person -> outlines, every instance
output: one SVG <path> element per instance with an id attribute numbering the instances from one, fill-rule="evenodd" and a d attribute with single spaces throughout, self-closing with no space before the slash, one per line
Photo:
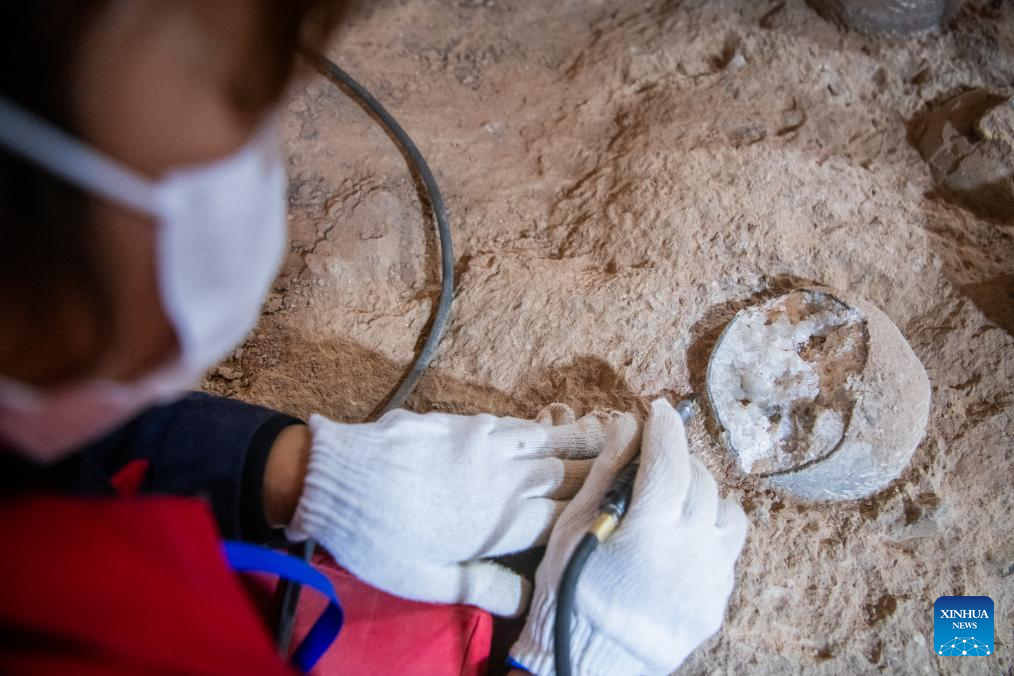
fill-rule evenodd
<path id="1" fill-rule="evenodd" d="M 715 480 L 688 452 L 682 421 L 667 402 L 656 401 L 643 425 L 630 413 L 596 412 L 578 418 L 564 405 L 552 404 L 533 420 L 393 411 L 372 424 L 342 424 L 314 414 L 307 422 L 257 406 L 185 390 L 241 341 L 254 324 L 285 245 L 285 176 L 277 135 L 278 107 L 295 72 L 297 46 L 320 47 L 343 15 L 343 4 L 304 0 L 55 0 L 4 5 L 0 105 L 0 308 L 0 521 L 8 544 L 0 565 L 6 589 L 0 602 L 0 670 L 6 673 L 287 673 L 289 668 L 272 645 L 268 624 L 228 566 L 220 539 L 279 545 L 314 538 L 341 568 L 379 593 L 370 603 L 464 604 L 507 617 L 529 612 L 526 627 L 511 652 L 514 668 L 550 675 L 555 591 L 564 565 L 612 477 L 639 450 L 642 458 L 630 512 L 620 530 L 592 558 L 578 588 L 572 643 L 577 674 L 667 673 L 720 627 L 748 522 L 737 504 L 720 499 Z M 549 543 L 534 585 L 493 558 Z M 414 673 L 456 673 L 461 664 L 409 668 Z M 371 635 L 371 653 L 382 657 L 392 636 Z M 349 606 L 347 631 L 357 623 Z"/>

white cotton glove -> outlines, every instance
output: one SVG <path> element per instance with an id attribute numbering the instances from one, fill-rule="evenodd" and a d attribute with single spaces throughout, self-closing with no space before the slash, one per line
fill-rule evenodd
<path id="1" fill-rule="evenodd" d="M 548 549 L 536 575 L 536 592 L 524 631 L 510 652 L 513 660 L 539 676 L 554 675 L 553 632 L 558 584 L 571 554 L 596 515 L 598 506 L 614 476 L 633 456 L 640 445 L 641 456 L 630 508 L 618 530 L 592 553 L 578 582 L 571 628 L 571 661 L 574 674 L 619 676 L 671 673 L 701 643 L 721 627 L 726 604 L 734 584 L 734 565 L 745 539 L 748 521 L 739 505 L 719 499 L 716 482 L 705 468 L 689 455 L 684 427 L 679 414 L 663 399 L 654 402 L 641 439 L 633 416 L 618 416 L 608 425 L 606 445 L 582 489 L 566 509 L 550 537 Z"/>
<path id="2" fill-rule="evenodd" d="M 473 604 L 498 615 L 517 616 L 527 604 L 531 585 L 516 573 L 483 558 L 515 552 L 545 543 L 553 525 L 584 480 L 604 443 L 607 414 L 592 414 L 575 421 L 572 410 L 556 403 L 543 410 L 535 421 L 485 415 L 463 416 L 434 413 L 422 415 L 403 410 L 392 411 L 373 424 L 339 424 L 318 415 L 311 416 L 312 448 L 302 496 L 286 533 L 291 540 L 314 538 L 344 567 L 363 580 L 389 593 L 420 601 Z"/>

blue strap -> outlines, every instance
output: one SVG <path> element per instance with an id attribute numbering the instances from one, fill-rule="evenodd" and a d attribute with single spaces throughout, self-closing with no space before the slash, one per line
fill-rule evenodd
<path id="1" fill-rule="evenodd" d="M 514 658 L 510 656 L 507 657 L 506 664 L 507 666 L 514 669 L 519 669 L 524 671 L 527 673 L 532 673 L 530 670 Z"/>
<path id="2" fill-rule="evenodd" d="M 230 565 L 236 572 L 265 572 L 277 575 L 281 578 L 294 581 L 317 590 L 328 598 L 329 604 L 311 628 L 290 659 L 291 663 L 303 672 L 309 671 L 316 663 L 336 638 L 343 624 L 343 611 L 334 589 L 328 578 L 301 559 L 266 548 L 239 541 L 223 541 L 223 550 Z"/>

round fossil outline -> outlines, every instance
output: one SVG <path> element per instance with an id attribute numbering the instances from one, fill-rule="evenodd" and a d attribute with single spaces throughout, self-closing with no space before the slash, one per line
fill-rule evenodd
<path id="1" fill-rule="evenodd" d="M 842 307 L 849 309 L 856 309 L 831 292 L 826 290 L 806 286 L 788 290 L 758 303 L 747 305 L 734 313 L 721 332 L 711 350 L 705 376 L 705 394 L 711 413 L 719 427 L 719 443 L 738 459 L 739 453 L 730 440 L 728 429 L 720 414 L 711 391 L 712 375 L 716 353 L 726 337 L 727 333 L 743 312 L 748 309 L 765 305 L 796 292 L 802 291 L 829 298 Z M 765 472 L 745 472 L 740 469 L 741 474 L 762 478 L 793 473 L 823 461 L 837 452 L 846 438 L 845 432 L 851 424 L 857 401 L 853 400 L 851 408 L 847 411 L 848 417 L 843 428 L 843 433 L 837 444 L 821 455 L 789 468 Z M 862 333 L 867 346 L 870 340 L 867 317 L 862 313 Z M 868 349 L 861 368 L 865 370 L 869 357 Z"/>

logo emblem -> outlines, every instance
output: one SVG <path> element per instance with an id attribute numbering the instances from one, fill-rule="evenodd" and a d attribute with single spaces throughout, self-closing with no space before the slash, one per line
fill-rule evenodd
<path id="1" fill-rule="evenodd" d="M 940 596 L 934 604 L 934 648 L 939 656 L 988 656 L 994 652 L 994 602 L 989 596 Z"/>

